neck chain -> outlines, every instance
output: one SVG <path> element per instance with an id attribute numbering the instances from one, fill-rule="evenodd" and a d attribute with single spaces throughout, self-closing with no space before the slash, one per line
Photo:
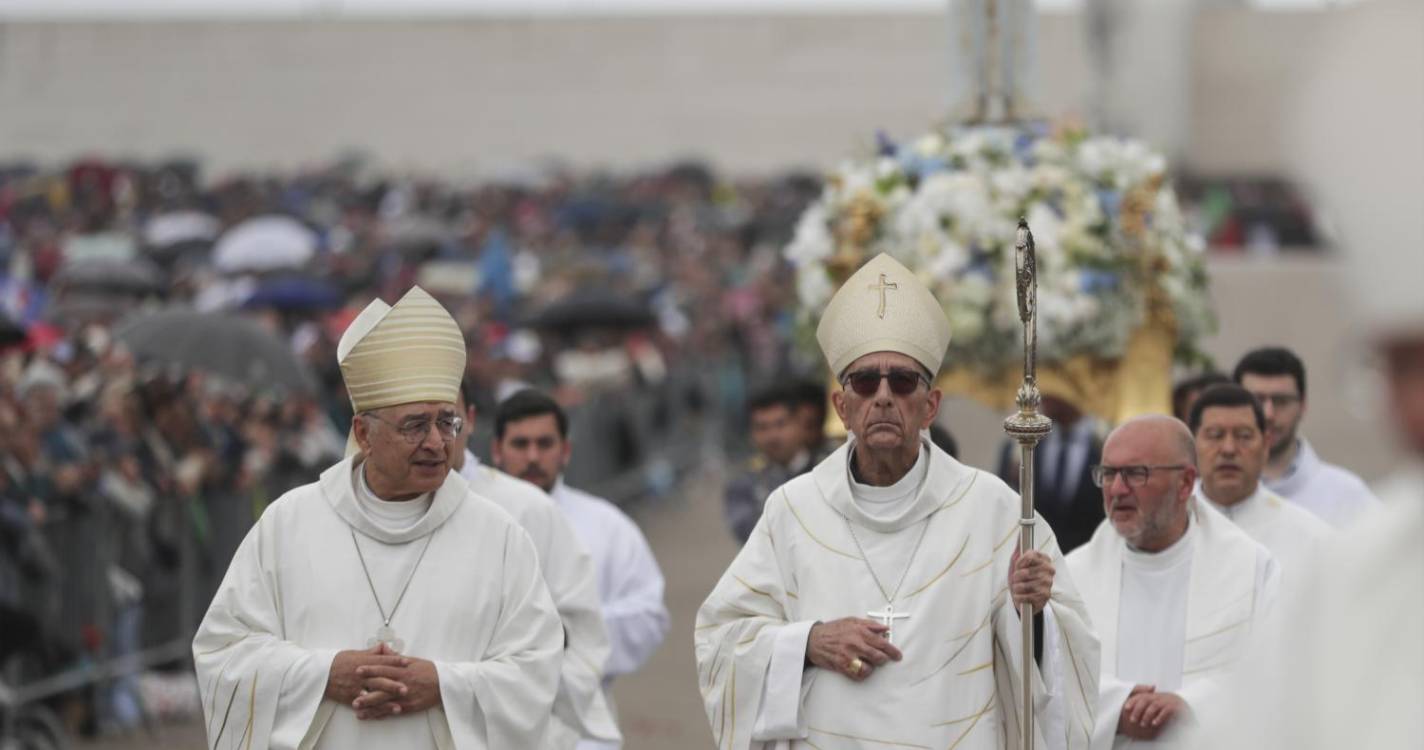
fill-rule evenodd
<path id="1" fill-rule="evenodd" d="M 354 529 L 350 529 L 351 537 L 373 598 L 383 621 L 382 631 L 389 632 L 390 621 L 394 616 L 408 589 L 429 547 L 434 535 L 434 531 L 427 535 L 425 543 L 388 616 L 378 596 L 363 554 L 357 541 Z M 378 636 L 378 640 L 386 640 Z"/>
<path id="2" fill-rule="evenodd" d="M 887 590 L 875 570 L 849 519 L 843 516 L 853 541 L 874 581 L 888 605 L 893 605 L 894 600 L 898 595 L 922 543 L 927 534 L 930 518 L 924 519 L 922 530 L 898 581 L 893 590 Z"/>

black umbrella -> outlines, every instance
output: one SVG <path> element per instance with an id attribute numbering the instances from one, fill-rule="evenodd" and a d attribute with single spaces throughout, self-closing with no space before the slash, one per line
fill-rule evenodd
<path id="1" fill-rule="evenodd" d="M 162 271 L 152 262 L 140 259 L 123 261 L 94 259 L 69 263 L 62 267 L 50 283 L 59 295 L 77 291 L 129 294 L 140 296 L 160 293 L 166 288 L 166 278 Z"/>
<path id="2" fill-rule="evenodd" d="M 5 347 L 21 343 L 27 340 L 27 332 L 24 327 L 4 314 L 0 314 L 0 347 Z"/>
<path id="3" fill-rule="evenodd" d="M 118 329 L 115 336 L 141 358 L 172 363 L 203 371 L 258 389 L 272 388 L 289 391 L 310 392 L 314 381 L 305 367 L 285 342 L 252 320 L 231 314 L 201 313 L 183 309 L 171 309 L 128 319 Z"/>
<path id="4" fill-rule="evenodd" d="M 538 313 L 529 321 L 532 326 L 540 329 L 560 331 L 594 328 L 606 328 L 627 329 L 650 326 L 655 320 L 651 310 L 634 295 L 621 295 L 602 287 L 584 287 L 551 304 Z"/>

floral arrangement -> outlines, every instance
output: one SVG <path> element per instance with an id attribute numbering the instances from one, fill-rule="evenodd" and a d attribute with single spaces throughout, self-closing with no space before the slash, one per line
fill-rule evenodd
<path id="1" fill-rule="evenodd" d="M 1181 363 L 1201 360 L 1197 341 L 1214 329 L 1201 240 L 1189 233 L 1166 173 L 1166 160 L 1138 141 L 1032 126 L 977 126 L 934 132 L 900 146 L 880 135 L 876 159 L 846 162 L 829 175 L 820 198 L 805 211 L 785 255 L 796 268 L 802 338 L 809 342 L 821 312 L 840 283 L 869 258 L 884 251 L 918 273 L 944 305 L 953 331 L 947 361 L 989 374 L 1020 366 L 1022 351 L 1014 281 L 1014 238 L 1018 218 L 1027 217 L 1038 252 L 1038 337 L 1040 358 L 1049 365 L 1082 355 L 1109 360 L 1121 358 L 1130 335 L 1153 314 L 1166 321 L 1176 335 L 1175 358 Z"/>

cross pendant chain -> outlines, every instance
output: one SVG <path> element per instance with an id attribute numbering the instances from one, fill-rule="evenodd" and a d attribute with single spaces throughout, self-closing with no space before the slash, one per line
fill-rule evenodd
<path id="1" fill-rule="evenodd" d="M 929 526 L 929 518 L 924 520 L 922 528 L 894 590 L 887 590 L 881 581 L 855 531 L 854 525 L 846 518 L 847 529 L 867 569 L 886 603 L 884 610 L 866 612 L 869 617 L 878 621 L 887 628 L 885 636 L 888 641 L 893 643 L 894 620 L 908 619 L 910 615 L 905 612 L 896 612 L 892 603 L 898 596 L 916 556 L 927 534 Z"/>
<path id="2" fill-rule="evenodd" d="M 882 319 L 885 317 L 887 309 L 886 304 L 887 302 L 886 291 L 898 289 L 898 284 L 893 282 L 888 282 L 886 274 L 881 273 L 879 279 L 879 283 L 875 284 L 869 285 L 869 289 L 879 292 L 879 304 L 877 312 L 878 317 Z"/>
<path id="3" fill-rule="evenodd" d="M 378 644 L 385 644 L 388 648 L 397 653 L 403 652 L 405 644 L 390 626 L 390 621 L 395 615 L 429 547 L 434 535 L 433 531 L 425 537 L 425 542 L 388 616 L 375 590 L 376 589 L 353 528 L 351 534 L 353 545 L 367 582 L 371 595 L 382 618 L 383 624 L 377 629 L 374 637 L 367 640 L 366 648 L 373 648 Z"/>
<path id="4" fill-rule="evenodd" d="M 894 609 L 893 604 L 887 603 L 884 609 L 879 611 L 873 610 L 866 613 L 869 617 L 878 621 L 887 628 L 885 636 L 887 641 L 893 643 L 894 621 L 898 619 L 906 619 L 910 617 L 910 614 L 905 612 L 897 613 Z"/>

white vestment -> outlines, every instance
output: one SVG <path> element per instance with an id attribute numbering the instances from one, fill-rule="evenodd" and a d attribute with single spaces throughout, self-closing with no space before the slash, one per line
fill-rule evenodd
<path id="1" fill-rule="evenodd" d="M 1314 513 L 1335 528 L 1344 527 L 1361 515 L 1378 508 L 1379 502 L 1361 478 L 1344 468 L 1323 461 L 1302 435 L 1298 440 L 1296 456 L 1283 476 L 1274 480 L 1262 478 L 1267 487 L 1278 494 Z"/>
<path id="2" fill-rule="evenodd" d="M 467 449 L 461 474 L 473 491 L 504 509 L 528 532 L 538 553 L 543 577 L 563 621 L 565 648 L 558 696 L 555 701 L 546 748 L 574 749 L 580 737 L 616 742 L 622 738 L 602 691 L 603 669 L 610 651 L 602 619 L 600 601 L 592 560 L 553 500 L 537 486 L 481 464 Z"/>
<path id="3" fill-rule="evenodd" d="M 1192 497 L 1187 534 L 1169 549 L 1152 555 L 1130 548 L 1108 520 L 1103 521 L 1089 542 L 1067 556 L 1067 568 L 1079 584 L 1101 643 L 1101 691 L 1093 742 L 1093 750 L 1149 745 L 1172 746 L 1188 724 L 1153 742 L 1134 741 L 1116 734 L 1122 706 L 1135 684 L 1152 684 L 1161 692 L 1177 693 L 1189 706 L 1194 720 L 1209 723 L 1220 718 L 1220 686 L 1232 666 L 1246 654 L 1256 632 L 1266 625 L 1279 585 L 1280 569 L 1266 549 L 1209 506 Z"/>
<path id="4" fill-rule="evenodd" d="M 997 477 L 961 464 L 923 440 L 924 477 L 907 503 L 891 500 L 869 512 L 854 500 L 848 468 L 853 440 L 806 473 L 775 490 L 750 538 L 698 612 L 695 636 L 700 688 L 718 748 L 946 747 L 1001 750 L 1018 746 L 1021 687 L 1021 626 L 1006 584 L 1019 533 L 1020 498 Z M 1036 546 L 1052 558 L 1057 571 L 1045 619 L 1042 677 L 1034 666 L 1037 748 L 1088 748 L 1097 696 L 1097 643 L 1050 529 L 1040 518 L 1035 529 Z M 905 659 L 880 666 L 863 682 L 804 664 L 807 639 L 812 624 L 884 610 L 888 603 L 868 564 L 891 591 L 895 611 L 910 616 L 893 622 L 893 639 Z"/>
<path id="5" fill-rule="evenodd" d="M 1230 519 L 1250 537 L 1264 546 L 1280 566 L 1282 585 L 1288 589 L 1298 584 L 1309 585 L 1309 579 L 1305 572 L 1318 556 L 1324 543 L 1334 532 L 1334 528 L 1310 512 L 1284 499 L 1259 483 L 1257 489 L 1251 496 L 1229 507 L 1211 503 L 1212 507 Z M 1211 502 L 1199 483 L 1197 490 L 1198 498 Z"/>
<path id="6" fill-rule="evenodd" d="M 429 508 L 415 523 L 395 534 L 363 510 L 355 495 L 354 458 L 325 470 L 318 482 L 290 491 L 269 506 L 238 549 L 194 639 L 193 650 L 211 747 L 306 748 L 538 748 L 558 689 L 563 640 L 558 614 L 540 574 L 536 549 L 526 533 L 503 510 L 471 492 L 465 481 L 452 472 L 435 494 Z M 333 658 L 339 650 L 366 650 L 383 620 L 370 588 L 374 587 L 406 654 L 435 662 L 442 704 L 425 712 L 368 721 L 358 720 L 351 706 L 324 698 Z M 369 584 L 358 554 L 357 543 L 372 577 Z M 403 601 L 394 607 L 409 576 Z"/>
<path id="7" fill-rule="evenodd" d="M 610 502 L 568 486 L 560 479 L 551 494 L 558 507 L 565 515 L 593 560 L 602 604 L 603 619 L 611 649 L 604 671 L 605 692 L 615 677 L 637 671 L 663 643 L 670 625 L 669 615 L 664 603 L 664 580 L 657 562 L 645 537 L 635 522 Z M 579 750 L 619 748 L 620 743 L 585 740 L 578 743 Z"/>
<path id="8" fill-rule="evenodd" d="M 1424 495 L 1422 491 L 1409 501 L 1393 502 L 1327 541 L 1310 570 L 1310 587 L 1298 587 L 1283 599 L 1279 620 L 1289 626 L 1253 661 L 1234 701 L 1238 708 L 1233 721 L 1198 747 L 1213 750 L 1369 750 L 1419 747 L 1424 730 L 1424 577 Z"/>

